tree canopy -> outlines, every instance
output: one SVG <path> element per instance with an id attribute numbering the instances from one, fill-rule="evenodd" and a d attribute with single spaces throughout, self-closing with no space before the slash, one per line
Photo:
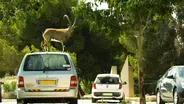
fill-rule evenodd
<path id="1" fill-rule="evenodd" d="M 89 2 L 73 0 L 14 0 L 14 1 L 0 2 L 0 67 L 1 77 L 8 73 L 13 75 L 14 69 L 18 68 L 23 55 L 28 52 L 41 50 L 43 41 L 42 34 L 46 28 L 67 28 L 68 21 L 62 18 L 66 13 L 73 23 L 75 17 L 77 17 L 76 27 L 75 28 L 71 38 L 65 43 L 65 50 L 72 53 L 76 62 L 75 66 L 81 69 L 81 78 L 92 82 L 98 73 L 109 73 L 112 65 L 118 66 L 118 71 L 119 73 L 127 56 L 129 56 L 129 60 L 134 72 L 134 78 L 138 80 L 138 55 L 137 34 L 142 28 L 143 41 L 142 56 L 144 75 L 145 79 L 147 78 L 158 79 L 160 75 L 164 73 L 171 65 L 183 65 L 184 49 L 184 27 L 183 29 L 184 14 L 183 1 L 177 0 L 169 1 L 171 0 L 96 0 L 93 2 Z M 103 2 L 107 3 L 108 7 L 107 9 L 95 9 L 94 6 L 100 6 L 98 2 Z M 52 42 L 53 50 L 62 50 L 61 44 Z"/>

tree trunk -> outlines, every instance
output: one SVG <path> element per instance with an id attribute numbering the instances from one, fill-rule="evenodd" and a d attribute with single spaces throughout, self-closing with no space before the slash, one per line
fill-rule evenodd
<path id="1" fill-rule="evenodd" d="M 141 28 L 140 26 L 140 28 L 137 39 L 138 47 L 138 65 L 139 79 L 139 88 L 140 100 L 140 104 L 146 104 L 145 96 L 144 87 L 144 80 L 143 65 L 143 60 L 142 62 L 143 56 L 142 58 L 143 54 L 142 52 L 143 44 L 143 37 L 144 29 L 146 28 Z"/>

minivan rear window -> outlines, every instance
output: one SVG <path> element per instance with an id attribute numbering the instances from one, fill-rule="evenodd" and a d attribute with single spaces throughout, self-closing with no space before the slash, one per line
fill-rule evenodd
<path id="1" fill-rule="evenodd" d="M 117 77 L 98 77 L 96 83 L 99 84 L 119 84 L 119 78 Z"/>
<path id="2" fill-rule="evenodd" d="M 27 71 L 44 71 L 46 70 L 51 71 L 62 70 L 66 70 L 68 69 L 62 66 L 66 65 L 70 65 L 69 62 L 69 61 L 66 55 L 58 54 L 36 54 L 34 55 L 28 55 L 25 60 L 24 69 L 22 70 Z"/>

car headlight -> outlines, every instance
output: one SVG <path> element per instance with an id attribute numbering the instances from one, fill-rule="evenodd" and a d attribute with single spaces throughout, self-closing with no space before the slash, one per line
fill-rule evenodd
<path id="1" fill-rule="evenodd" d="M 184 88 L 184 82 L 181 82 L 181 87 Z"/>

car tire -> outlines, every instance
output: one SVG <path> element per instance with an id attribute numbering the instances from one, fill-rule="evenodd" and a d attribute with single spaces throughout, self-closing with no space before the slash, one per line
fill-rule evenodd
<path id="1" fill-rule="evenodd" d="M 159 89 L 156 94 L 156 103 L 159 104 L 165 104 L 165 103 L 161 98 Z"/>
<path id="2" fill-rule="evenodd" d="M 96 103 L 97 101 L 97 99 L 93 98 L 92 99 L 92 103 Z"/>
<path id="3" fill-rule="evenodd" d="M 182 102 L 181 102 L 179 97 L 178 94 L 177 90 L 175 88 L 173 98 L 174 104 L 182 104 Z"/>
<path id="4" fill-rule="evenodd" d="M 72 98 L 74 99 L 70 99 L 69 104 L 78 104 L 78 99 L 76 98 Z"/>

